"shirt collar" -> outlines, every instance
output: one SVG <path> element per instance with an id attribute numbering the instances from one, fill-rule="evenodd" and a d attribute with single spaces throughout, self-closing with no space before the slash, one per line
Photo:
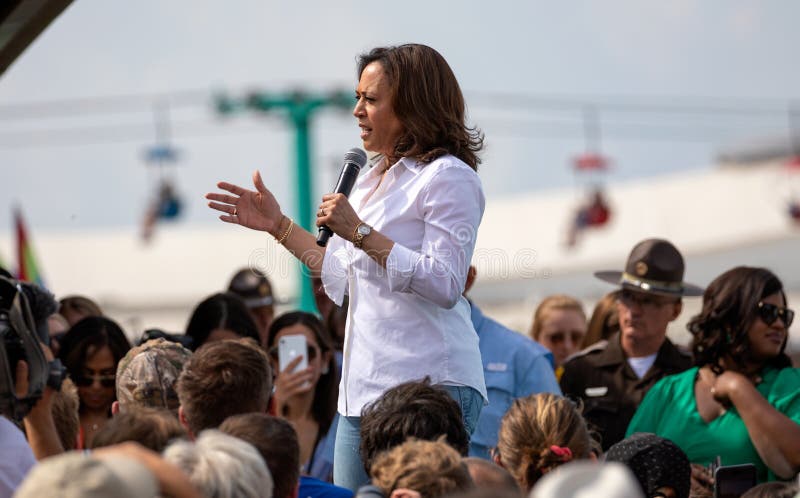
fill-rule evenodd
<path id="1" fill-rule="evenodd" d="M 420 172 L 424 164 L 415 159 L 407 157 L 402 157 L 398 163 L 398 164 L 402 165 L 408 170 L 416 174 Z"/>
<path id="2" fill-rule="evenodd" d="M 680 363 L 685 357 L 676 346 L 672 343 L 668 337 L 665 338 L 659 350 L 655 362 L 657 365 L 668 368 L 674 368 L 675 365 Z"/>
<path id="3" fill-rule="evenodd" d="M 625 355 L 621 347 L 620 340 L 620 333 L 618 332 L 608 338 L 608 342 L 606 347 L 599 355 L 597 366 L 609 366 L 616 365 L 626 362 Z"/>
<path id="4" fill-rule="evenodd" d="M 607 346 L 600 354 L 598 359 L 597 366 L 609 366 L 627 363 L 627 358 L 621 346 L 620 339 L 620 332 L 616 332 L 613 336 L 609 337 Z M 658 351 L 654 364 L 661 366 L 665 366 L 674 365 L 676 358 L 682 355 L 666 336 Z"/>
<path id="5" fill-rule="evenodd" d="M 394 168 L 401 167 L 416 174 L 420 172 L 422 168 L 425 164 L 413 158 L 407 157 L 403 157 L 390 167 L 390 170 Z M 374 160 L 371 162 L 370 167 L 369 174 L 375 176 L 380 175 L 379 170 L 374 167 L 382 161 L 384 156 L 382 155 L 374 156 Z"/>

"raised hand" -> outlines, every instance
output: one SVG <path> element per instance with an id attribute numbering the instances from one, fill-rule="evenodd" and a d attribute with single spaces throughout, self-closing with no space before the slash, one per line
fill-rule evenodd
<path id="1" fill-rule="evenodd" d="M 219 218 L 224 222 L 236 224 L 257 230 L 266 231 L 274 236 L 279 229 L 283 216 L 280 207 L 272 193 L 266 188 L 259 172 L 255 171 L 253 175 L 253 183 L 256 190 L 250 190 L 225 182 L 218 182 L 217 187 L 228 192 L 233 195 L 218 193 L 209 193 L 205 196 L 209 201 L 208 206 L 223 213 Z"/>
<path id="2" fill-rule="evenodd" d="M 293 371 L 302 360 L 302 356 L 298 356 L 288 363 L 283 371 L 277 374 L 274 381 L 275 388 L 273 398 L 277 414 L 290 419 L 301 414 L 295 414 L 289 413 L 288 401 L 291 397 L 307 393 L 315 387 L 312 383 L 314 376 L 313 367 L 310 366 L 303 370 L 295 372 Z"/>
<path id="3" fill-rule="evenodd" d="M 750 379 L 741 373 L 728 370 L 715 377 L 711 390 L 713 398 L 727 408 L 732 404 L 734 395 L 746 391 L 755 391 L 755 387 Z"/>

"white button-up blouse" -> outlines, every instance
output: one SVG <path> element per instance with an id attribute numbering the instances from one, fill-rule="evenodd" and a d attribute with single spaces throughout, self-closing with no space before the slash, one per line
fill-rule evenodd
<path id="1" fill-rule="evenodd" d="M 330 238 L 323 262 L 322 279 L 325 292 L 340 306 L 345 294 L 349 294 L 349 309 L 346 324 L 343 365 L 338 410 L 346 416 L 360 416 L 361 409 L 388 389 L 404 382 L 429 376 L 434 384 L 461 385 L 474 388 L 487 398 L 477 336 L 470 318 L 470 306 L 462 294 L 485 204 L 481 183 L 476 172 L 454 156 L 446 155 L 426 165 L 405 157 L 388 169 L 384 180 L 376 167 L 360 176 L 349 199 L 361 219 L 395 242 L 384 269 L 362 251 L 340 237 Z"/>

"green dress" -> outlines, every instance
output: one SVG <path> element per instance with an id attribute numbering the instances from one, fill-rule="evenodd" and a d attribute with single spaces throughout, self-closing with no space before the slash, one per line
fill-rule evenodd
<path id="1" fill-rule="evenodd" d="M 707 465 L 720 455 L 722 465 L 753 463 L 757 468 L 759 482 L 777 480 L 776 476 L 762 461 L 751 441 L 746 427 L 735 407 L 731 407 L 722 415 L 707 423 L 699 416 L 694 395 L 694 387 L 698 369 L 694 367 L 682 373 L 666 377 L 653 386 L 642 401 L 628 427 L 626 436 L 639 432 L 650 432 L 671 440 L 685 452 L 692 463 Z M 763 371 L 761 383 L 757 385 L 758 392 L 774 407 L 796 423 L 800 423 L 800 369 L 790 368 L 780 369 L 768 368 Z"/>

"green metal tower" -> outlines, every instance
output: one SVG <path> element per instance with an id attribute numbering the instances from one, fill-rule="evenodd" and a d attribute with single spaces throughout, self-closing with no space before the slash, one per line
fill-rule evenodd
<path id="1" fill-rule="evenodd" d="M 311 198 L 313 190 L 311 171 L 311 149 L 309 131 L 312 118 L 317 111 L 327 107 L 349 110 L 355 105 L 351 92 L 337 91 L 326 94 L 313 94 L 302 92 L 280 93 L 260 92 L 252 93 L 241 99 L 222 96 L 216 97 L 216 108 L 219 113 L 225 115 L 247 110 L 263 113 L 279 113 L 286 118 L 295 131 L 295 139 L 297 219 L 296 223 L 314 234 L 314 205 Z M 298 272 L 300 295 L 300 310 L 315 312 L 316 308 L 310 281 L 304 273 L 301 264 Z"/>

